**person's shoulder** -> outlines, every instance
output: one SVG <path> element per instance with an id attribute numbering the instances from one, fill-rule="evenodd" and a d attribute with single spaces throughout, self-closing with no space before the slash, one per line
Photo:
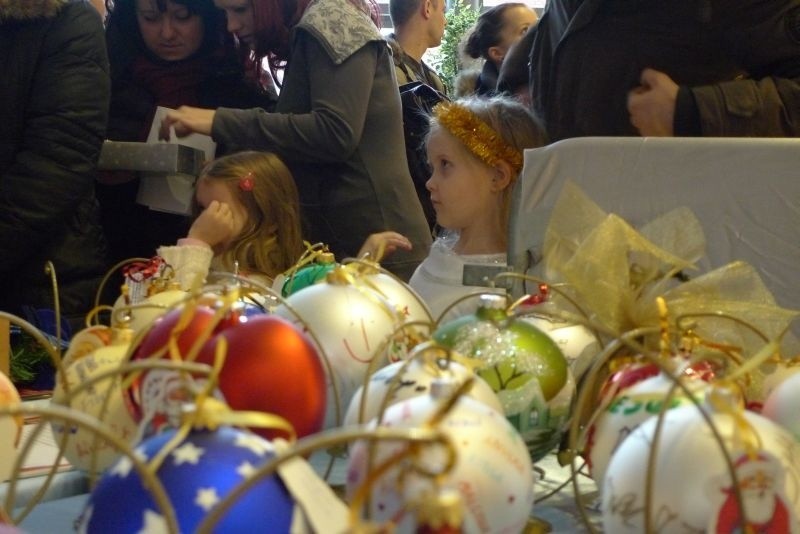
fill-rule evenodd
<path id="1" fill-rule="evenodd" d="M 375 25 L 366 13 L 362 12 L 348 0 L 314 0 L 309 6 L 297 26 L 298 30 L 304 30 L 313 35 L 321 42 L 335 63 L 341 63 L 369 42 L 378 41 L 383 42 L 383 38 Z"/>
<path id="2" fill-rule="evenodd" d="M 73 3 L 69 0 L 44 0 L 35 2 L 30 0 L 7 0 L 0 3 L 0 19 L 20 21 L 42 19 L 51 19 L 57 16 L 68 4 Z"/>

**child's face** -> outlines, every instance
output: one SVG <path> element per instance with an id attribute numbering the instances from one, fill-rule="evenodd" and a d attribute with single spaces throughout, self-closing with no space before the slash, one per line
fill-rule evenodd
<path id="1" fill-rule="evenodd" d="M 196 192 L 196 198 L 199 206 L 203 211 L 215 200 L 220 203 L 227 204 L 230 209 L 233 219 L 232 230 L 229 241 L 223 244 L 228 245 L 230 241 L 241 234 L 248 218 L 246 208 L 230 190 L 224 182 L 217 180 L 202 177 L 197 181 Z"/>
<path id="2" fill-rule="evenodd" d="M 500 197 L 493 187 L 494 169 L 474 158 L 459 141 L 444 129 L 439 128 L 431 132 L 428 140 L 427 154 L 434 173 L 426 183 L 436 213 L 438 225 L 448 229 L 462 231 L 475 225 L 480 225 L 495 218 L 500 206 Z"/>

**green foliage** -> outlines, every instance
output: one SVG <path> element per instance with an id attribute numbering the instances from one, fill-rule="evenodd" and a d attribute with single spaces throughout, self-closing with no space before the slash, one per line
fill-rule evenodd
<path id="1" fill-rule="evenodd" d="M 457 0 L 446 15 L 446 25 L 439 53 L 438 73 L 448 90 L 449 94 L 453 94 L 455 78 L 461 69 L 460 54 L 460 44 L 465 35 L 472 29 L 481 11 L 472 8 L 468 5 L 463 4 Z"/>
<path id="2" fill-rule="evenodd" d="M 51 358 L 47 350 L 40 346 L 37 341 L 26 333 L 22 332 L 17 335 L 13 335 L 11 341 L 10 366 L 10 378 L 13 383 L 23 385 L 35 381 L 38 371 L 51 362 Z"/>

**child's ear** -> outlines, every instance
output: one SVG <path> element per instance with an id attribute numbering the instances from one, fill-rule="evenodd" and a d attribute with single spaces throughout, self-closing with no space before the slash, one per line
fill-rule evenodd
<path id="1" fill-rule="evenodd" d="M 497 192 L 505 190 L 512 182 L 515 175 L 512 166 L 505 161 L 500 160 L 493 166 L 494 174 L 492 180 L 492 191 Z"/>

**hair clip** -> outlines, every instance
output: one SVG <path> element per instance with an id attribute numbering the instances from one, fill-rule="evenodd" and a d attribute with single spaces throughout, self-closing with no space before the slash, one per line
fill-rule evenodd
<path id="1" fill-rule="evenodd" d="M 240 177 L 238 184 L 240 190 L 248 192 L 252 191 L 254 187 L 254 176 L 252 172 L 248 172 L 244 177 Z"/>

